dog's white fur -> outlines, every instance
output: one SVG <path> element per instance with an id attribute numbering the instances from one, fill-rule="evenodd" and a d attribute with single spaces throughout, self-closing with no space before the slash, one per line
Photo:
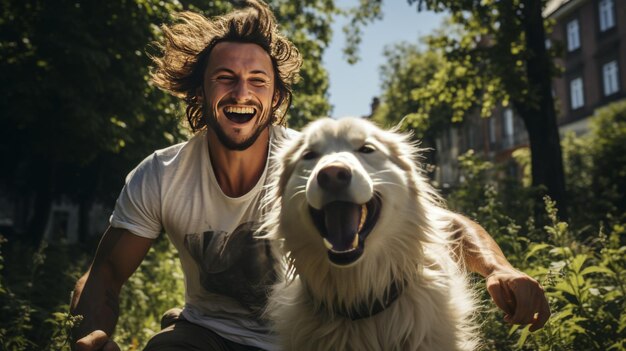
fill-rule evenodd
<path id="1" fill-rule="evenodd" d="M 286 350 L 475 350 L 478 344 L 477 329 L 473 319 L 475 312 L 475 298 L 467 285 L 465 272 L 455 254 L 459 248 L 453 240 L 455 234 L 449 221 L 449 213 L 441 207 L 439 198 L 427 182 L 417 164 L 418 148 L 409 141 L 409 136 L 379 129 L 371 123 L 360 119 L 323 119 L 311 123 L 298 138 L 279 151 L 273 187 L 267 203 L 273 206 L 265 227 L 269 237 L 278 239 L 287 261 L 287 268 L 283 280 L 274 287 L 268 306 L 268 315 L 272 320 Z M 364 253 L 354 264 L 346 266 L 333 265 L 328 259 L 327 251 L 309 213 L 309 206 L 318 207 L 332 195 L 320 188 L 315 180 L 319 170 L 331 162 L 341 162 L 351 169 L 353 177 L 345 199 L 364 204 L 376 191 L 382 199 L 382 209 L 377 223 L 365 241 Z M 373 298 L 381 299 L 394 281 L 403 286 L 400 296 L 385 310 L 368 318 L 352 320 L 337 313 L 337 305 L 349 308 L 365 303 L 373 305 Z M 303 152 L 314 151 L 320 156 L 312 159 L 302 159 Z M 371 153 L 358 152 L 365 143 L 376 149 Z"/>

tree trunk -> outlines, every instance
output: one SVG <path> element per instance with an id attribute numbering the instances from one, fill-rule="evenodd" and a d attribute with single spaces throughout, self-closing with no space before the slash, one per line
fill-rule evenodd
<path id="1" fill-rule="evenodd" d="M 522 113 L 522 117 L 525 123 L 529 137 L 531 156 L 532 178 L 534 186 L 544 186 L 547 194 L 555 201 L 560 212 L 560 216 L 566 216 L 566 197 L 563 166 L 557 123 L 548 119 L 549 115 L 545 111 L 533 111 L 533 109 L 528 109 Z"/>
<path id="2" fill-rule="evenodd" d="M 532 103 L 516 103 L 515 106 L 524 121 L 529 135 L 533 184 L 537 186 L 542 185 L 546 187 L 547 194 L 556 202 L 561 216 L 566 217 L 567 200 L 566 195 L 563 163 L 558 126 L 552 93 L 552 63 L 545 46 L 545 32 L 543 24 L 542 5 L 542 0 L 523 0 L 524 26 L 528 56 L 526 61 L 528 84 Z"/>

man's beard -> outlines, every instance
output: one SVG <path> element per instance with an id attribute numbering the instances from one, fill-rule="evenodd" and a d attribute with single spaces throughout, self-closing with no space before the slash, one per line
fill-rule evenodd
<path id="1" fill-rule="evenodd" d="M 208 107 L 205 109 L 212 112 L 205 115 L 207 126 L 213 129 L 221 144 L 228 149 L 234 151 L 243 151 L 247 149 L 255 143 L 259 136 L 270 123 L 270 119 L 268 115 L 270 111 L 269 110 L 261 109 L 260 105 L 255 105 L 256 111 L 262 111 L 260 115 L 257 118 L 257 122 L 262 123 L 256 125 L 256 128 L 252 134 L 245 140 L 238 142 L 230 138 L 224 131 L 222 127 L 217 121 L 218 109 L 209 109 Z"/>

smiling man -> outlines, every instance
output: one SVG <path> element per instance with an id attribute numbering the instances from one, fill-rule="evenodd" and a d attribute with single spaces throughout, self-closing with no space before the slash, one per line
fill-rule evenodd
<path id="1" fill-rule="evenodd" d="M 262 316 L 269 288 L 276 280 L 275 261 L 267 241 L 256 237 L 265 206 L 262 202 L 272 152 L 281 139 L 288 138 L 294 132 L 285 128 L 285 115 L 291 103 L 291 86 L 296 80 L 302 61 L 299 51 L 279 32 L 273 15 L 267 6 L 255 0 L 248 0 L 244 8 L 210 20 L 198 14 L 187 12 L 179 14 L 177 24 L 163 27 L 162 57 L 154 57 L 153 83 L 164 90 L 184 99 L 187 105 L 186 116 L 194 134 L 189 141 L 156 151 L 141 162 L 128 176 L 89 271 L 77 282 L 71 305 L 72 313 L 83 315 L 84 319 L 74 332 L 76 350 L 120 350 L 111 338 L 119 313 L 118 295 L 122 286 L 143 260 L 153 241 L 164 231 L 178 251 L 185 277 L 185 307 L 167 311 L 162 321 L 162 330 L 147 343 L 146 350 L 239 350 L 276 349 L 276 340 Z M 542 290 L 536 281 L 511 267 L 489 235 L 479 225 L 452 213 L 450 220 L 461 228 L 464 258 L 469 268 L 487 277 L 487 287 L 497 305 L 507 312 L 509 322 L 531 324 L 540 329 L 550 313 Z"/>
<path id="2" fill-rule="evenodd" d="M 217 141 L 230 150 L 243 151 L 253 146 L 260 135 L 267 140 L 271 109 L 277 102 L 274 93 L 274 76 L 271 59 L 268 53 L 259 46 L 251 43 L 222 42 L 215 45 L 209 58 L 204 80 L 203 88 L 198 91 L 201 101 L 207 101 L 212 110 L 211 117 L 208 121 L 210 125 L 210 134 L 217 137 Z M 209 140 L 215 140 L 209 136 Z"/>

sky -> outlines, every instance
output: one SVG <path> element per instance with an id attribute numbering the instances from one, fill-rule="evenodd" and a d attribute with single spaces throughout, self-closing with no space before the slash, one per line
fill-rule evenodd
<path id="1" fill-rule="evenodd" d="M 330 85 L 329 92 L 330 102 L 333 107 L 331 115 L 336 118 L 355 116 L 369 115 L 372 98 L 381 94 L 381 80 L 379 67 L 384 64 L 385 59 L 383 53 L 385 46 L 404 41 L 417 43 L 419 38 L 430 33 L 440 25 L 443 15 L 427 11 L 418 12 L 415 4 L 409 7 L 407 0 L 383 0 L 383 20 L 369 25 L 364 29 L 362 41 L 360 45 L 360 61 L 354 65 L 348 64 L 341 51 L 345 44 L 345 37 L 342 28 L 348 20 L 344 17 L 337 17 L 333 26 L 333 38 L 323 57 L 324 64 L 329 73 Z M 358 4 L 358 0 L 337 0 L 337 6 L 341 8 L 347 8 Z"/>

